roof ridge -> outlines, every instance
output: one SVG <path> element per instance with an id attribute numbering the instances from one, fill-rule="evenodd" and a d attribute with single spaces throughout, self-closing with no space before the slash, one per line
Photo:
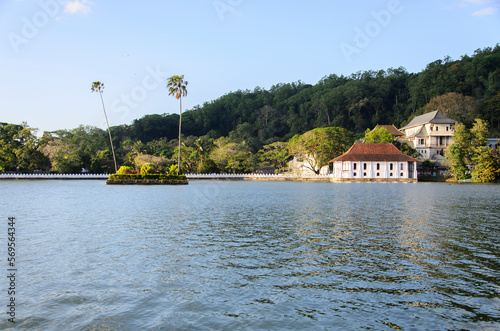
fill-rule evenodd
<path id="1" fill-rule="evenodd" d="M 403 153 L 392 143 L 356 143 L 351 146 L 347 152 L 333 159 L 328 162 L 345 161 L 392 161 L 397 162 L 401 161 L 420 162 L 420 161 Z"/>
<path id="2" fill-rule="evenodd" d="M 457 121 L 449 118 L 439 109 L 437 109 L 437 110 L 420 115 L 415 117 L 405 126 L 400 129 L 401 130 L 402 130 L 424 124 L 431 123 L 435 120 L 441 120 L 446 121 L 442 124 L 446 124 L 457 123 Z"/>

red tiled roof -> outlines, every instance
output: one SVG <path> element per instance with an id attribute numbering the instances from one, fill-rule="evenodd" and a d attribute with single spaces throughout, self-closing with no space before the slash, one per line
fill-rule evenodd
<path id="1" fill-rule="evenodd" d="M 355 143 L 346 153 L 328 162 L 347 161 L 355 161 L 366 162 L 374 161 L 413 162 L 420 162 L 420 160 L 414 158 L 404 154 L 391 143 Z"/>

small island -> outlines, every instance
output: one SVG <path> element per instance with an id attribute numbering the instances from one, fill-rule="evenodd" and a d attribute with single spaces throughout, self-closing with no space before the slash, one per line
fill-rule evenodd
<path id="1" fill-rule="evenodd" d="M 188 181 L 185 175 L 179 174 L 177 172 L 177 165 L 172 165 L 169 169 L 167 173 L 155 172 L 152 164 L 144 164 L 139 171 L 127 166 L 121 166 L 119 170 L 114 174 L 110 175 L 105 184 L 114 185 L 187 185 Z"/>

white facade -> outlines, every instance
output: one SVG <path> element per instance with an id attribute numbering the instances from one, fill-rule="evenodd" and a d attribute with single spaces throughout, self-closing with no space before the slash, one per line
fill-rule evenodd
<path id="1" fill-rule="evenodd" d="M 405 136 L 398 138 L 417 150 L 422 155 L 422 159 L 442 160 L 445 152 L 445 149 L 453 143 L 454 126 L 458 122 L 448 118 L 438 110 L 436 111 L 415 117 L 408 125 L 400 129 L 401 131 L 405 133 Z"/>
<path id="2" fill-rule="evenodd" d="M 393 181 L 417 181 L 417 171 L 416 164 L 419 160 L 404 154 L 391 143 L 355 143 L 346 153 L 330 161 L 333 165 L 333 169 L 332 180 L 370 180 Z"/>
<path id="3" fill-rule="evenodd" d="M 368 161 L 364 162 L 356 161 L 336 161 L 333 166 L 333 172 L 332 177 L 340 179 L 406 179 L 417 178 L 416 166 L 416 162 L 376 161 Z"/>
<path id="4" fill-rule="evenodd" d="M 450 124 L 436 125 L 428 123 L 422 126 L 406 130 L 406 141 L 410 146 L 414 148 L 422 155 L 423 159 L 430 159 L 435 155 L 439 155 L 444 156 L 444 150 L 453 143 L 454 125 Z"/>

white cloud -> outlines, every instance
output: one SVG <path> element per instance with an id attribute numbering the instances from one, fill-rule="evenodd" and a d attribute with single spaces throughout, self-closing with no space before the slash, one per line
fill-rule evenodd
<path id="1" fill-rule="evenodd" d="M 469 3 L 479 5 L 487 4 L 495 2 L 499 2 L 496 0 L 465 0 L 465 3 Z"/>
<path id="2" fill-rule="evenodd" d="M 64 13 L 73 14 L 81 13 L 86 14 L 90 12 L 91 10 L 90 6 L 85 4 L 89 2 L 86 0 L 78 1 L 80 0 L 73 0 L 75 1 L 70 1 L 65 4 Z"/>
<path id="3" fill-rule="evenodd" d="M 453 9 L 458 7 L 461 8 L 467 8 L 471 6 L 480 6 L 492 4 L 493 6 L 497 6 L 500 4 L 500 0 L 461 0 L 459 1 L 452 1 L 452 4 L 451 4 L 445 8 L 448 9 Z"/>
<path id="4" fill-rule="evenodd" d="M 493 15 L 498 11 L 498 8 L 493 7 L 489 7 L 475 12 L 471 15 L 475 16 L 478 16 Z"/>
<path id="5" fill-rule="evenodd" d="M 465 8 L 471 8 L 473 11 L 472 16 L 480 16 L 495 15 L 498 11 L 500 7 L 500 0 L 462 0 L 459 2 L 457 2 L 446 8 L 450 9 L 458 7 Z M 488 6 L 490 7 L 480 9 L 478 8 Z"/>

